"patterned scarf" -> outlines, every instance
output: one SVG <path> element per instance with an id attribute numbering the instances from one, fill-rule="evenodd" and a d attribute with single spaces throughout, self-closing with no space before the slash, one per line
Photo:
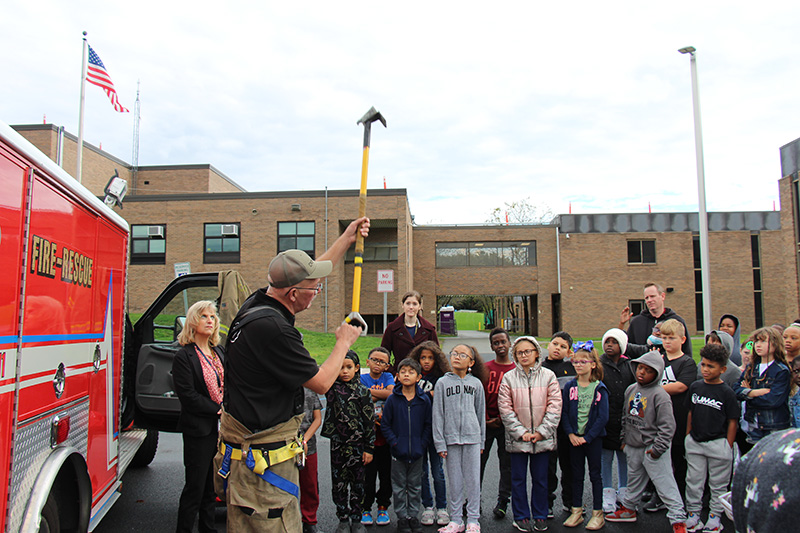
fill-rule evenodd
<path id="1" fill-rule="evenodd" d="M 194 345 L 200 361 L 204 379 L 210 396 L 213 401 L 218 404 L 222 404 L 223 396 L 224 376 L 222 363 L 218 355 L 213 347 L 211 349 L 211 355 L 209 356 L 203 353 L 197 345 Z"/>

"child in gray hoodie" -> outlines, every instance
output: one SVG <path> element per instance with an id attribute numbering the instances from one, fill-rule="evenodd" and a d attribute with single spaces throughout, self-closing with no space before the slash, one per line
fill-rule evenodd
<path id="1" fill-rule="evenodd" d="M 627 388 L 623 405 L 622 434 L 623 448 L 627 458 L 628 470 L 628 489 L 618 509 L 605 517 L 608 522 L 637 522 L 636 510 L 648 480 L 652 480 L 658 494 L 667 506 L 667 515 L 675 533 L 685 533 L 686 514 L 678 487 L 674 477 L 671 461 L 670 448 L 676 426 L 670 397 L 660 384 L 664 368 L 663 357 L 656 351 L 651 351 L 631 361 L 637 382 Z"/>
<path id="2" fill-rule="evenodd" d="M 485 441 L 485 400 L 482 380 L 475 376 L 483 377 L 483 363 L 476 349 L 462 344 L 454 347 L 450 354 L 451 371 L 439 378 L 434 388 L 432 421 L 434 443 L 437 453 L 445 459 L 449 486 L 447 491 L 450 522 L 439 530 L 440 533 L 462 533 L 465 529 L 463 518 L 464 491 L 467 497 L 467 533 L 479 533 L 480 493 L 480 459 Z"/>

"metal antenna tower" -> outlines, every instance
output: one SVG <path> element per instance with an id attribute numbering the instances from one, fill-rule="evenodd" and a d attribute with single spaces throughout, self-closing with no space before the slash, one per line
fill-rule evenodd
<path id="1" fill-rule="evenodd" d="M 133 143 L 132 164 L 131 162 L 132 170 L 132 190 L 134 194 L 136 194 L 137 188 L 139 149 L 140 108 L 141 103 L 139 95 L 140 91 L 140 80 L 137 80 L 137 96 L 134 108 L 134 128 Z"/>

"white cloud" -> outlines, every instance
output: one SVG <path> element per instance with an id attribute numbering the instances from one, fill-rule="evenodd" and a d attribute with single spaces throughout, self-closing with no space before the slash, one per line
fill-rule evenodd
<path id="1" fill-rule="evenodd" d="M 632 211 L 697 209 L 697 194 L 689 58 L 676 52 L 683 45 L 697 46 L 709 210 L 771 210 L 780 176 L 779 147 L 800 136 L 796 90 L 800 69 L 794 56 L 800 42 L 795 26 L 800 6 L 711 1 L 688 6 L 622 2 L 539 3 L 516 1 L 497 4 L 410 1 L 391 5 L 362 1 L 256 4 L 252 2 L 139 2 L 134 6 L 91 1 L 65 3 L 51 0 L 6 5 L 0 27 L 7 83 L 0 85 L 0 120 L 11 124 L 40 122 L 43 117 L 77 134 L 81 30 L 104 60 L 126 107 L 133 109 L 138 79 L 141 83 L 142 113 L 139 160 L 141 165 L 210 163 L 251 191 L 359 187 L 362 131 L 355 123 L 372 104 L 386 115 L 389 128 L 374 127 L 370 166 L 370 187 L 406 187 L 417 223 L 478 223 L 505 202 L 528 196 L 562 212 Z M 86 102 L 86 140 L 125 160 L 131 159 L 133 118 L 115 113 L 100 89 L 88 86 Z"/>

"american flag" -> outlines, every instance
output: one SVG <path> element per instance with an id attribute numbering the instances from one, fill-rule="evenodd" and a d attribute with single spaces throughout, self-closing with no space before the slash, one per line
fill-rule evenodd
<path id="1" fill-rule="evenodd" d="M 118 96 L 110 77 L 103 63 L 91 46 L 87 44 L 89 52 L 89 58 L 86 78 L 89 82 L 102 88 L 109 98 L 114 108 L 118 112 L 130 112 L 119 103 Z"/>

